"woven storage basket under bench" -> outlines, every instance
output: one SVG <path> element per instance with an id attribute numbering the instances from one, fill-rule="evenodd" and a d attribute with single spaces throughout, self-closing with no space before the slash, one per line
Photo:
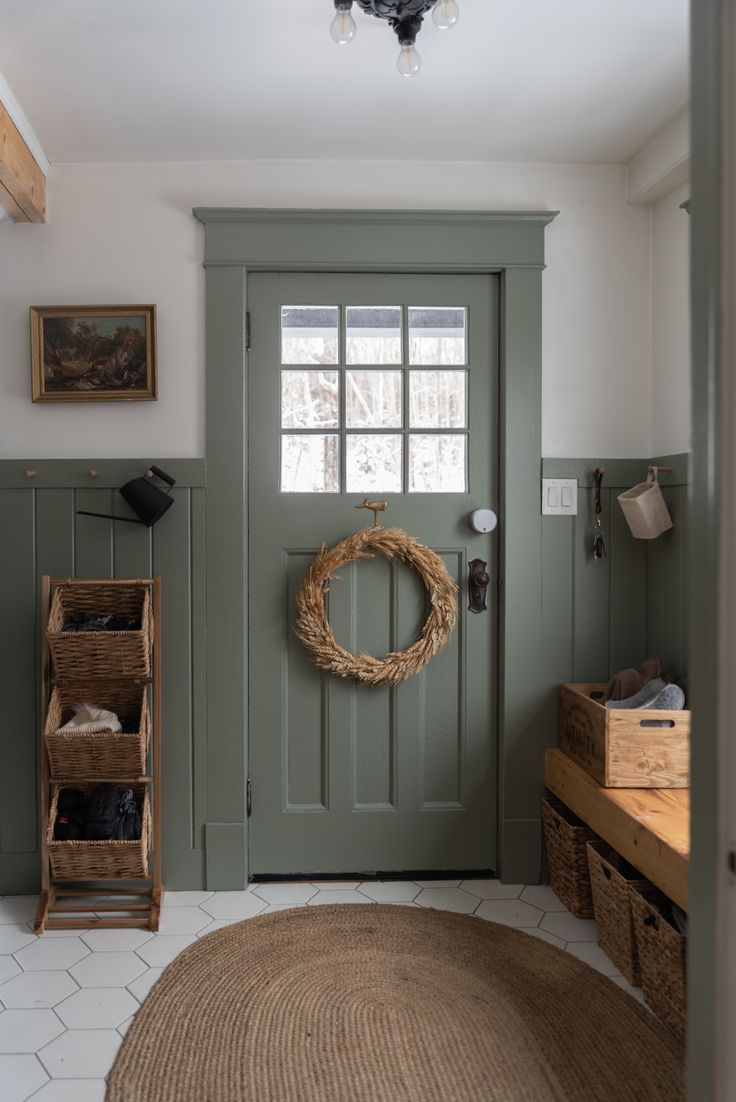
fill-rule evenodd
<path id="1" fill-rule="evenodd" d="M 151 815 L 148 789 L 145 784 L 131 786 L 137 800 L 141 801 L 141 835 L 139 839 L 128 841 L 100 840 L 55 840 L 54 835 L 59 796 L 63 787 L 54 785 L 49 813 L 46 838 L 52 877 L 57 880 L 68 881 L 79 881 L 103 879 L 146 879 L 149 874 L 148 860 L 151 834 Z M 87 798 L 95 786 L 80 784 L 79 788 Z"/>
<path id="2" fill-rule="evenodd" d="M 587 851 L 586 846 L 588 842 L 600 842 L 599 837 L 561 801 L 553 796 L 543 799 L 542 812 L 545 843 L 550 883 L 555 893 L 573 915 L 586 919 L 592 918 L 594 913 Z"/>
<path id="3" fill-rule="evenodd" d="M 605 842 L 589 842 L 587 846 L 594 915 L 596 921 L 598 943 L 609 958 L 619 969 L 632 986 L 640 986 L 641 979 L 632 908 L 632 889 L 646 888 L 648 883 L 642 876 Z"/>
<path id="4" fill-rule="evenodd" d="M 66 779 L 75 777 L 98 778 L 132 778 L 145 774 L 150 731 L 150 721 L 146 685 L 139 682 L 109 682 L 104 683 L 84 682 L 61 683 L 53 688 L 43 733 L 52 777 Z M 134 731 L 81 733 L 72 729 L 58 730 L 72 715 L 72 706 L 79 703 L 90 703 L 115 713 L 125 726 L 134 726 Z"/>
<path id="5" fill-rule="evenodd" d="M 687 939 L 670 920 L 671 906 L 669 900 L 651 884 L 631 887 L 631 900 L 637 948 L 640 965 L 643 994 L 648 1005 L 668 1026 L 677 1038 L 684 1043 L 686 1032 L 687 980 L 686 972 Z"/>
<path id="6" fill-rule="evenodd" d="M 142 582 L 107 585 L 103 582 L 80 585 L 71 581 L 60 583 L 55 590 L 45 633 L 57 678 L 76 679 L 133 676 L 148 677 L 151 666 L 152 614 L 149 586 Z M 105 613 L 120 617 L 131 617 L 140 621 L 140 627 L 134 630 L 96 631 L 64 631 L 65 626 L 73 614 L 86 612 Z"/>

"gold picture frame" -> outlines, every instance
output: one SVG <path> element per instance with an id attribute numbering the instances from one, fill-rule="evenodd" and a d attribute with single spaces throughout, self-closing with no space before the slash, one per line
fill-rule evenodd
<path id="1" fill-rule="evenodd" d="M 151 401 L 157 399 L 156 351 L 156 306 L 150 305 L 37 306 L 30 307 L 32 383 L 32 402 Z"/>

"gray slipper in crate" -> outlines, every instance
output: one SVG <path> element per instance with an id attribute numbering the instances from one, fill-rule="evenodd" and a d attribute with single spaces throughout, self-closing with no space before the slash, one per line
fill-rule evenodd
<path id="1" fill-rule="evenodd" d="M 605 707 L 610 709 L 627 708 L 633 708 L 657 710 L 682 710 L 685 703 L 685 694 L 682 688 L 674 683 L 666 683 L 660 679 L 655 679 L 649 683 L 633 697 L 623 701 L 608 701 Z M 670 721 L 644 720 L 641 725 L 648 727 L 666 727 L 670 725 Z"/>
<path id="2" fill-rule="evenodd" d="M 667 686 L 663 680 L 656 678 L 644 685 L 636 694 L 623 700 L 608 700 L 605 706 L 609 709 L 636 709 L 666 706 L 653 703 Z"/>

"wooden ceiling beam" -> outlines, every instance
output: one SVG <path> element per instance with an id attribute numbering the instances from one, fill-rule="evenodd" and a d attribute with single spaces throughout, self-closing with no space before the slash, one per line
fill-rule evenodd
<path id="1" fill-rule="evenodd" d="M 46 221 L 46 179 L 44 173 L 31 152 L 5 107 L 0 102 L 0 201 L 15 222 L 26 222 L 41 223 Z"/>

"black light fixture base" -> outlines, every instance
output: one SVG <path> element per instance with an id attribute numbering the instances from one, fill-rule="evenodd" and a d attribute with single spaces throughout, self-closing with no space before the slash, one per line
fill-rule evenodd
<path id="1" fill-rule="evenodd" d="M 421 28 L 424 16 L 434 5 L 435 0 L 355 0 L 360 8 L 365 12 L 388 22 L 396 33 L 400 43 L 413 45 Z"/>

